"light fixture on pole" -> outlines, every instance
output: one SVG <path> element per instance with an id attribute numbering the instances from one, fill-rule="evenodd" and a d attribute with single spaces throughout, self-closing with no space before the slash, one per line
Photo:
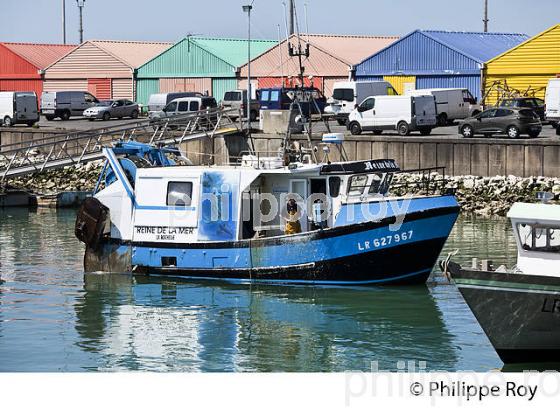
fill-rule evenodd
<path id="1" fill-rule="evenodd" d="M 80 44 L 83 43 L 83 9 L 85 5 L 86 0 L 76 0 L 77 5 L 79 9 L 79 30 L 80 40 Z"/>
<path id="2" fill-rule="evenodd" d="M 247 125 L 248 137 L 251 133 L 251 12 L 253 7 L 252 5 L 254 1 L 251 4 L 242 6 L 243 12 L 246 12 L 248 15 L 248 55 L 247 78 L 247 96 L 246 107 Z"/>

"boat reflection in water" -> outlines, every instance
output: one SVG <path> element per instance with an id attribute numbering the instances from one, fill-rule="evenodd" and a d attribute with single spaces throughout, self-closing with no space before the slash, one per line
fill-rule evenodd
<path id="1" fill-rule="evenodd" d="M 397 370 L 398 361 L 425 361 L 429 370 L 453 369 L 457 361 L 452 339 L 443 322 L 441 313 L 427 287 L 379 288 L 335 288 L 264 286 L 247 286 L 175 280 L 167 278 L 133 277 L 127 275 L 87 274 L 85 278 L 85 292 L 76 305 L 77 320 L 76 329 L 81 338 L 79 344 L 82 349 L 99 355 L 99 370 L 245 371 L 301 371 L 324 372 L 354 370 L 370 371 L 373 361 L 377 361 L 379 370 Z"/>

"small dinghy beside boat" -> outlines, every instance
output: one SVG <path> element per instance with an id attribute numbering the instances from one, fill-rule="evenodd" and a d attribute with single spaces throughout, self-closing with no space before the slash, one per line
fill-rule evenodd
<path id="1" fill-rule="evenodd" d="M 136 274 L 165 275 L 230 281 L 338 285 L 411 284 L 425 283 L 460 212 L 454 195 L 433 194 L 393 197 L 388 196 L 394 174 L 400 172 L 398 165 L 391 159 L 332 163 L 315 163 L 305 156 L 287 162 L 282 155 L 276 157 L 244 156 L 239 164 L 224 166 L 202 166 L 180 165 L 181 154 L 175 149 L 155 147 L 129 141 L 103 150 L 107 161 L 93 197 L 84 203 L 76 222 L 76 236 L 86 244 L 84 264 L 86 272 L 132 272 Z M 297 212 L 287 212 L 287 203 L 294 197 Z M 297 221 L 294 234 L 286 234 L 288 224 Z"/>

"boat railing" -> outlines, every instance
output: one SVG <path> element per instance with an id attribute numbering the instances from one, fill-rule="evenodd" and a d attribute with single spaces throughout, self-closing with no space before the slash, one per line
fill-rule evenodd
<path id="1" fill-rule="evenodd" d="M 432 195 L 437 194 L 445 194 L 449 193 L 448 180 L 445 173 L 445 167 L 441 166 L 437 167 L 430 167 L 414 169 L 407 169 L 396 172 L 391 187 L 391 194 L 404 195 L 408 193 Z"/>
<path id="2" fill-rule="evenodd" d="M 236 157 L 230 157 L 229 165 L 240 166 L 247 166 L 259 168 L 271 168 L 274 163 L 274 169 L 283 166 L 284 160 L 281 154 L 278 150 L 274 151 L 250 151 L 241 151 Z"/>

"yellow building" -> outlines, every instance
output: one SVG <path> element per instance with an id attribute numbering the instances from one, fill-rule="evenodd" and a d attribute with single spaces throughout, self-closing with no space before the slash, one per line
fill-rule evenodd
<path id="1" fill-rule="evenodd" d="M 534 96 L 538 98 L 544 98 L 546 87 L 549 79 L 554 78 L 560 74 L 560 23 L 496 57 L 485 64 L 483 82 L 484 86 L 485 104 L 490 105 L 497 103 L 500 99 L 512 96 Z"/>

